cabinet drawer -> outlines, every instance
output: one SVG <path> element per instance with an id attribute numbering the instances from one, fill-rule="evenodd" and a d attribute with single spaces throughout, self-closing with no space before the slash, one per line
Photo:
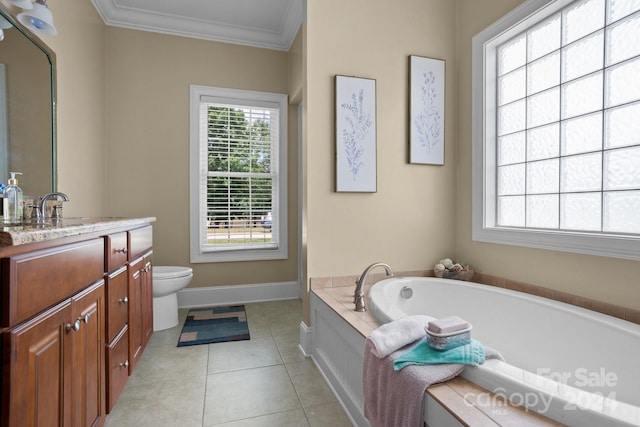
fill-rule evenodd
<path id="1" fill-rule="evenodd" d="M 104 241 L 101 237 L 83 242 L 56 247 L 13 256 L 6 258 L 2 258 L 2 283 L 1 326 L 9 327 L 19 323 L 58 303 L 103 278 L 104 272 Z"/>
<path id="2" fill-rule="evenodd" d="M 105 236 L 105 271 L 110 272 L 126 264 L 128 257 L 128 237 L 126 231 Z"/>
<path id="3" fill-rule="evenodd" d="M 126 325 L 120 332 L 114 341 L 107 346 L 106 356 L 107 372 L 107 414 L 111 411 L 127 382 L 129 373 L 128 364 L 128 329 Z"/>
<path id="4" fill-rule="evenodd" d="M 122 328 L 128 322 L 128 282 L 127 271 L 126 266 L 110 274 L 107 278 L 107 337 L 106 341 L 111 342 Z"/>
<path id="5" fill-rule="evenodd" d="M 147 226 L 136 229 L 129 230 L 129 256 L 128 260 L 130 261 L 141 255 L 152 247 L 153 240 L 152 235 L 152 226 Z"/>

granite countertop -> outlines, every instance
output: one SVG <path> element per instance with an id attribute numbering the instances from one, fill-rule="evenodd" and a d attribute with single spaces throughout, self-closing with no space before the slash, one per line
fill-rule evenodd
<path id="1" fill-rule="evenodd" d="M 60 238 L 73 236 L 95 232 L 105 231 L 116 228 L 125 227 L 129 227 L 133 228 L 145 225 L 156 220 L 156 217 L 129 218 L 118 217 L 79 217 L 75 218 L 64 218 L 57 220 L 52 220 L 48 219 L 45 223 L 41 224 L 26 223 L 14 226 L 4 226 L 0 227 L 0 247 L 14 246 Z"/>

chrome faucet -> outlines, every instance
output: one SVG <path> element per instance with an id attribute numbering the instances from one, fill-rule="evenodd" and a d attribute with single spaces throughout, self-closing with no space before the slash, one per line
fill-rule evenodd
<path id="1" fill-rule="evenodd" d="M 33 207 L 35 215 L 31 215 L 39 222 L 43 222 L 46 218 L 46 203 L 49 199 L 56 198 L 60 197 L 63 201 L 69 201 L 68 197 L 65 193 L 57 192 L 52 192 L 40 197 L 38 205 Z M 55 208 L 53 212 L 57 211 Z"/>
<path id="2" fill-rule="evenodd" d="M 386 271 L 387 276 L 393 276 L 393 272 L 390 266 L 382 262 L 378 262 L 370 265 L 366 268 L 360 277 L 356 281 L 356 286 L 354 298 L 355 307 L 355 311 L 360 312 L 366 311 L 364 296 L 364 286 L 367 276 L 372 269 L 379 266 L 384 267 Z"/>

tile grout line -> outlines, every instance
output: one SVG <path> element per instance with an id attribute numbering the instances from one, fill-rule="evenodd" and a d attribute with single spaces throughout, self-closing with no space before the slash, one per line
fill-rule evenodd
<path id="1" fill-rule="evenodd" d="M 284 368 L 291 385 L 296 395 L 299 404 L 308 426 L 312 426 L 310 422 L 304 407 L 300 394 L 296 388 L 286 363 L 284 358 L 283 351 L 278 344 L 269 326 L 269 332 L 278 352 Z"/>
<path id="2" fill-rule="evenodd" d="M 205 370 L 204 392 L 203 394 L 202 417 L 201 427 L 204 427 L 205 423 L 206 408 L 207 400 L 207 396 L 209 372 L 209 366 L 211 350 L 211 344 L 208 344 L 206 365 Z"/>
<path id="3" fill-rule="evenodd" d="M 257 306 L 258 310 L 253 310 L 254 317 L 250 319 L 258 322 L 250 322 L 260 337 L 251 337 L 251 341 L 263 339 L 265 344 L 269 341 L 269 348 L 273 345 L 278 357 L 265 359 L 269 364 L 252 367 L 248 367 L 221 372 L 212 372 L 217 368 L 218 349 L 212 344 L 206 345 L 206 357 L 204 352 L 200 353 L 200 361 L 204 360 L 206 364 L 203 370 L 204 375 L 201 414 L 201 421 L 199 425 L 195 419 L 193 424 L 204 427 L 216 422 L 215 418 L 207 420 L 207 414 L 212 415 L 217 411 L 215 404 L 219 391 L 214 389 L 208 390 L 208 384 L 209 376 L 213 375 L 236 372 L 253 369 L 263 369 L 271 367 L 282 366 L 285 370 L 289 383 L 288 387 L 292 387 L 299 406 L 296 408 L 284 409 L 284 407 L 272 407 L 276 412 L 267 412 L 263 414 L 235 420 L 232 422 L 254 419 L 258 420 L 262 417 L 279 414 L 276 419 L 294 419 L 301 424 L 311 427 L 313 420 L 317 421 L 316 407 L 320 407 L 325 404 L 312 404 L 308 409 L 304 407 L 303 399 L 307 397 L 306 370 L 300 371 L 303 366 L 296 366 L 306 361 L 300 360 L 291 353 L 292 347 L 292 340 L 298 336 L 290 331 L 286 324 L 294 320 L 278 316 L 274 312 L 266 314 L 262 311 L 262 307 Z M 172 336 L 158 335 L 158 346 L 153 348 L 160 356 L 167 346 L 175 347 L 175 343 Z M 295 375 L 301 388 L 296 387 L 296 383 L 293 379 Z M 287 309 L 283 306 L 281 313 L 286 313 Z M 125 424 L 121 426 L 133 427 L 133 424 Z M 212 397 L 212 402 L 208 402 L 209 393 Z M 232 363 L 228 366 L 243 366 Z M 207 408 L 207 403 L 212 404 L 212 408 Z M 262 349 L 262 343 L 255 348 Z M 243 351 L 240 347 L 237 351 Z M 276 361 L 278 364 L 270 364 Z M 128 418 L 133 421 L 134 417 Z"/>
<path id="4" fill-rule="evenodd" d="M 284 367 L 292 387 L 295 393 L 297 398 L 300 405 L 300 409 L 306 421 L 308 426 L 311 426 L 311 422 L 309 418 L 306 410 L 303 403 L 299 392 L 295 385 L 290 372 L 287 367 L 287 363 L 285 362 L 284 351 L 278 343 L 275 337 L 276 337 L 271 329 L 271 323 L 269 320 L 269 330 L 272 338 L 275 343 Z"/>

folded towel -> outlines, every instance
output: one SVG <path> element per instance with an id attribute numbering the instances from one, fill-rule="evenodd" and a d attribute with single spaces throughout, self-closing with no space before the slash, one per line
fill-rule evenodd
<path id="1" fill-rule="evenodd" d="M 380 359 L 375 357 L 373 351 L 369 351 L 372 345 L 371 341 L 367 340 L 364 354 L 363 375 L 364 414 L 372 427 L 422 427 L 424 423 L 423 413 L 424 393 L 429 386 L 455 377 L 464 369 L 464 365 L 456 364 L 450 364 L 426 366 L 411 366 L 396 373 L 393 368 L 394 358 L 402 354 L 406 349 L 399 350 L 385 358 Z"/>
<path id="2" fill-rule="evenodd" d="M 409 365 L 430 365 L 454 363 L 459 364 L 476 366 L 485 362 L 485 353 L 484 348 L 480 342 L 473 340 L 468 344 L 460 346 L 444 351 L 437 350 L 427 345 L 426 338 L 421 340 L 418 344 L 398 357 L 394 362 L 393 366 L 395 371 L 398 371 Z"/>
<path id="3" fill-rule="evenodd" d="M 372 354 L 379 358 L 383 358 L 403 347 L 425 336 L 424 326 L 429 322 L 435 320 L 433 317 L 422 315 L 413 315 L 392 321 L 381 326 L 372 332 L 366 340 L 372 343 L 371 350 Z"/>
<path id="4" fill-rule="evenodd" d="M 438 334 L 448 334 L 464 330 L 470 328 L 470 324 L 466 321 L 459 317 L 454 315 L 434 320 L 428 323 L 427 327 L 427 331 Z"/>
<path id="5" fill-rule="evenodd" d="M 436 365 L 408 366 L 400 371 L 394 371 L 393 367 L 394 361 L 412 346 L 407 346 L 381 359 L 376 357 L 372 347 L 372 341 L 367 340 L 364 353 L 363 374 L 364 414 L 372 427 L 422 427 L 424 423 L 424 394 L 427 388 L 431 385 L 452 379 L 462 372 L 466 366 L 462 364 L 450 363 Z M 489 348 L 485 348 L 486 359 L 498 358 L 502 360 L 501 356 Z M 425 328 L 423 323 L 420 329 Z"/>

